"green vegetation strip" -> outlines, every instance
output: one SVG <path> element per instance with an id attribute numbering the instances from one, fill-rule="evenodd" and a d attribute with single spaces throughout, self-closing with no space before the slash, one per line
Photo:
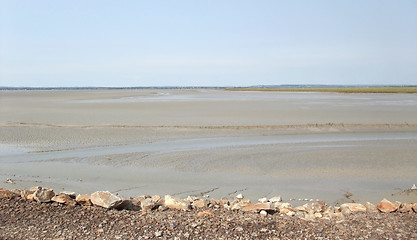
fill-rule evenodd
<path id="1" fill-rule="evenodd" d="M 304 88 L 228 88 L 225 90 L 232 91 L 273 91 L 294 92 L 327 92 L 350 93 L 417 93 L 417 87 L 325 87 L 323 88 L 308 87 Z"/>

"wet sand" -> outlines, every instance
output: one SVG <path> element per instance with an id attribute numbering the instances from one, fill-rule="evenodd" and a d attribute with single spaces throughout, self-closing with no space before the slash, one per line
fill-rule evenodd
<path id="1" fill-rule="evenodd" d="M 402 191 L 417 182 L 417 94 L 355 94 L 321 93 L 243 92 L 230 92 L 219 90 L 169 90 L 156 89 L 150 90 L 11 91 L 0 91 L 0 187 L 13 188 L 26 188 L 36 185 L 87 193 L 99 190 L 109 190 L 125 196 L 134 196 L 142 194 L 171 194 L 183 197 L 190 195 L 207 195 L 218 198 L 241 192 L 250 199 L 280 195 L 284 198 L 320 199 L 330 202 L 341 201 L 346 192 L 351 192 L 356 200 L 376 202 L 385 197 L 401 201 L 415 201 L 416 197 Z M 14 179 L 15 185 L 4 183 L 7 178 Z"/>

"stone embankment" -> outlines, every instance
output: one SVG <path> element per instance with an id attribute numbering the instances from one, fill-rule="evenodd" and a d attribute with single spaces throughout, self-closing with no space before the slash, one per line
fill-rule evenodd
<path id="1" fill-rule="evenodd" d="M 37 232 L 32 239 L 68 239 L 74 238 L 89 239 L 144 239 L 151 238 L 174 239 L 215 239 L 276 239 L 289 238 L 306 239 L 349 238 L 376 239 L 389 237 L 393 239 L 417 239 L 417 204 L 410 202 L 404 203 L 394 202 L 384 199 L 377 204 L 345 203 L 339 206 L 329 206 L 323 201 L 312 201 L 300 206 L 293 206 L 289 203 L 283 202 L 281 197 L 262 198 L 255 202 L 245 200 L 243 195 L 239 194 L 233 199 L 224 198 L 217 200 L 202 199 L 190 196 L 183 200 L 169 195 L 162 197 L 145 195 L 134 198 L 124 199 L 107 191 L 100 191 L 87 195 L 78 195 L 72 192 L 62 192 L 58 194 L 51 189 L 35 187 L 27 190 L 12 190 L 0 189 L 0 239 L 31 239 L 27 234 Z"/>
<path id="2" fill-rule="evenodd" d="M 134 198 L 124 199 L 107 191 L 98 191 L 88 195 L 77 194 L 73 192 L 63 192 L 56 194 L 52 189 L 44 188 L 39 186 L 24 190 L 15 189 L 10 191 L 5 189 L 0 189 L 0 198 L 15 198 L 19 197 L 25 200 L 34 201 L 41 203 L 55 202 L 68 205 L 94 206 L 109 209 L 139 211 L 150 212 L 156 210 L 172 209 L 188 211 L 193 209 L 200 210 L 215 208 L 223 208 L 227 210 L 258 213 L 264 216 L 271 214 L 276 214 L 297 217 L 306 220 L 314 220 L 318 218 L 342 218 L 346 215 L 359 212 L 368 212 L 375 213 L 380 212 L 387 213 L 396 212 L 405 213 L 417 212 L 417 203 L 410 202 L 402 203 L 398 201 L 394 202 L 384 199 L 376 205 L 369 202 L 365 204 L 357 203 L 345 203 L 337 207 L 329 206 L 323 201 L 312 201 L 301 206 L 293 206 L 289 203 L 283 202 L 281 196 L 277 196 L 270 199 L 262 198 L 255 202 L 249 200 L 245 200 L 242 194 L 238 194 L 234 199 L 223 198 L 219 200 L 212 199 L 210 200 L 190 196 L 185 199 L 182 199 L 169 195 L 163 197 L 144 195 Z"/>

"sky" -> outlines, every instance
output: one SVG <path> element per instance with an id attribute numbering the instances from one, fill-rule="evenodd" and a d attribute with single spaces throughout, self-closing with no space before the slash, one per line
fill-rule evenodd
<path id="1" fill-rule="evenodd" d="M 269 0 L 218 0 L 134 1 L 78 0 L 66 1 L 0 0 L 0 86 L 27 87 L 84 87 L 183 86 L 240 86 L 294 84 L 340 84 L 349 85 L 364 84 L 368 85 L 391 84 L 417 85 L 417 0 L 345 0 L 297 0 L 291 1 Z"/>

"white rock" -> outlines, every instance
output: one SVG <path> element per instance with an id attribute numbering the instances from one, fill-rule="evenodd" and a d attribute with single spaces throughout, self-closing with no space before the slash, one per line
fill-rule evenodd
<path id="1" fill-rule="evenodd" d="M 357 203 L 345 203 L 340 206 L 342 212 L 347 212 L 345 213 L 352 212 L 366 212 L 367 210 L 367 209 L 364 205 Z M 346 210 L 347 209 L 349 210 Z"/>
<path id="2" fill-rule="evenodd" d="M 187 196 L 186 200 L 185 198 L 186 201 L 193 202 L 193 201 L 199 199 L 197 197 L 191 196 Z"/>
<path id="3" fill-rule="evenodd" d="M 237 195 L 236 198 L 237 199 L 239 199 L 240 200 L 244 198 L 244 197 L 241 193 Z"/>
<path id="4" fill-rule="evenodd" d="M 91 201 L 94 205 L 109 209 L 113 208 L 117 208 L 123 201 L 122 199 L 115 195 L 107 191 L 98 191 L 91 194 Z"/>
<path id="5" fill-rule="evenodd" d="M 280 209 L 285 208 L 292 208 L 292 205 L 289 203 L 283 203 L 280 205 Z"/>
<path id="6" fill-rule="evenodd" d="M 166 195 L 165 198 L 165 203 L 164 203 L 166 207 L 173 209 L 183 210 L 187 210 L 190 209 L 191 205 L 190 202 L 168 195 Z"/>
<path id="7" fill-rule="evenodd" d="M 276 196 L 268 200 L 272 203 L 277 202 L 282 202 L 282 197 L 280 196 Z"/>
<path id="8" fill-rule="evenodd" d="M 258 199 L 258 202 L 263 203 L 269 202 L 267 201 L 269 200 L 265 197 L 263 198 Z"/>
<path id="9" fill-rule="evenodd" d="M 290 211 L 285 214 L 288 216 L 294 216 L 296 213 L 294 211 Z"/>
<path id="10" fill-rule="evenodd" d="M 265 217 L 269 214 L 264 210 L 261 210 L 260 213 L 260 215 Z"/>
<path id="11" fill-rule="evenodd" d="M 6 183 L 15 184 L 15 183 L 12 179 L 8 178 L 6 181 Z"/>
<path id="12" fill-rule="evenodd" d="M 155 237 L 161 237 L 162 235 L 162 231 L 155 231 Z"/>
<path id="13" fill-rule="evenodd" d="M 413 186 L 409 189 L 413 190 L 417 190 L 417 187 L 414 183 Z"/>

